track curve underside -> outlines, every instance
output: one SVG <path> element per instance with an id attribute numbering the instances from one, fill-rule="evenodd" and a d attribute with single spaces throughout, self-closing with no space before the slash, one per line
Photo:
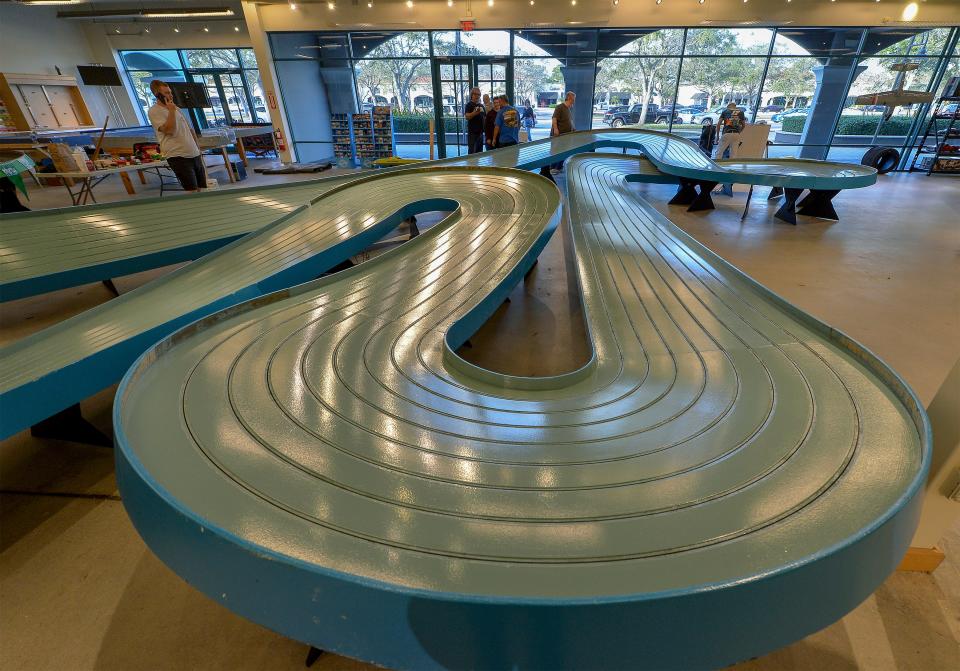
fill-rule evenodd
<path id="1" fill-rule="evenodd" d="M 341 215 L 347 206 L 376 209 L 370 221 L 416 202 L 449 203 L 450 216 L 412 241 L 356 268 L 224 310 L 182 329 L 143 354 L 123 380 L 115 404 L 118 482 L 128 514 L 152 550 L 191 584 L 245 617 L 317 647 L 396 668 L 711 668 L 767 652 L 834 622 L 870 594 L 895 567 L 912 537 L 931 448 L 926 416 L 906 384 L 865 349 L 778 298 L 690 238 L 639 197 L 628 182 L 637 157 L 582 153 L 568 162 L 567 207 L 593 358 L 583 369 L 552 378 L 517 378 L 476 368 L 455 353 L 531 267 L 562 216 L 560 194 L 548 180 L 524 171 L 474 166 L 420 168 L 364 179 L 317 198 L 310 207 L 316 221 Z"/>

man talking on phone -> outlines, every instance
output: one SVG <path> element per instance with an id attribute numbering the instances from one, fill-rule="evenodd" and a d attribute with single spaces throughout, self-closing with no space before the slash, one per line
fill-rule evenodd
<path id="1" fill-rule="evenodd" d="M 171 89 L 166 83 L 159 80 L 153 80 L 150 84 L 151 92 L 156 96 L 157 102 L 148 110 L 148 118 L 156 133 L 159 140 L 160 150 L 184 190 L 188 192 L 193 192 L 206 188 L 206 176 L 204 163 L 192 129 L 182 112 L 173 101 Z"/>

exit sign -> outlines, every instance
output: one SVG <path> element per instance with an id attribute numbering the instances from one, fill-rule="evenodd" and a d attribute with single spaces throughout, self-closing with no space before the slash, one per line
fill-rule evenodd
<path id="1" fill-rule="evenodd" d="M 475 20 L 460 20 L 460 30 L 464 32 L 473 32 L 475 29 Z"/>

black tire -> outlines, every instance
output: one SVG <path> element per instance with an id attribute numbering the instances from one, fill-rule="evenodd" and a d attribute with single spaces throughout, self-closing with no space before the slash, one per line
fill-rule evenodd
<path id="1" fill-rule="evenodd" d="M 616 118 L 612 120 L 610 125 L 615 128 L 620 127 L 624 125 L 624 121 L 622 119 Z"/>
<path id="2" fill-rule="evenodd" d="M 665 117 L 658 117 L 654 120 L 656 124 L 667 124 L 669 120 Z"/>
<path id="3" fill-rule="evenodd" d="M 895 169 L 899 163 L 900 158 L 900 154 L 898 150 L 892 147 L 884 146 L 874 146 L 867 150 L 861 160 L 861 164 L 875 168 L 879 174 L 885 174 Z"/>

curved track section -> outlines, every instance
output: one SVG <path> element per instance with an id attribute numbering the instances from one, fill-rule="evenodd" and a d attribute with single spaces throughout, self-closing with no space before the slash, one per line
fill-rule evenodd
<path id="1" fill-rule="evenodd" d="M 358 177 L 352 175 L 317 179 L 292 185 L 227 190 L 190 196 L 190 200 L 151 199 L 133 202 L 0 216 L 0 300 L 9 300 L 197 258 L 264 226 L 331 189 Z M 876 180 L 876 171 L 862 166 L 790 159 L 740 162 L 715 162 L 703 155 L 697 145 L 681 137 L 654 131 L 626 129 L 580 132 L 468 157 L 437 161 L 431 165 L 469 165 L 533 169 L 577 153 L 605 146 L 643 148 L 658 171 L 680 179 L 749 183 L 789 188 L 835 190 L 868 186 Z"/>
<path id="2" fill-rule="evenodd" d="M 554 187 L 533 174 L 472 168 L 386 175 L 381 184 L 417 179 L 416 193 L 459 200 L 460 212 L 407 244 L 359 267 L 198 321 L 144 354 L 122 382 L 115 406 L 118 479 L 127 511 L 151 549 L 190 583 L 245 617 L 318 647 L 397 668 L 698 668 L 719 666 L 779 647 L 834 621 L 859 603 L 892 571 L 913 535 L 931 445 L 925 415 L 905 383 L 868 352 L 765 290 L 685 235 L 629 190 L 634 161 L 605 154 L 574 158 L 568 169 L 569 217 L 594 357 L 584 369 L 554 378 L 515 378 L 479 369 L 458 358 L 454 350 L 485 319 L 533 262 L 555 223 L 559 205 Z M 368 199 L 363 183 L 344 187 L 346 203 Z M 409 189 L 395 189 L 394 208 L 412 200 Z M 329 194 L 313 206 L 340 212 Z"/>

